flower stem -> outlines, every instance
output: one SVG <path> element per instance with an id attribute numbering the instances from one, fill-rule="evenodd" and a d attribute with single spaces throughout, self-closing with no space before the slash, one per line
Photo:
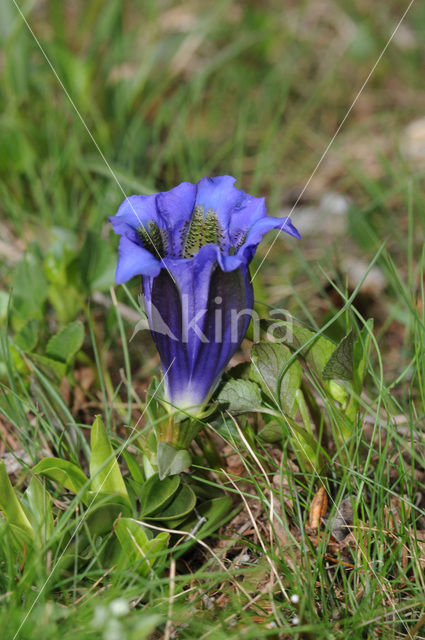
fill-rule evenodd
<path id="1" fill-rule="evenodd" d="M 190 418 L 186 418 L 182 420 L 175 420 L 174 416 L 170 416 L 158 425 L 156 429 L 158 442 L 166 442 L 178 449 L 187 449 L 197 434 L 201 426 L 199 421 Z"/>

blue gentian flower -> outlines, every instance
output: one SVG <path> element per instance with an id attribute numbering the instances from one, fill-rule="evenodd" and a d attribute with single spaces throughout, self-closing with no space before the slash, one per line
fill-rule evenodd
<path id="1" fill-rule="evenodd" d="M 136 195 L 126 198 L 115 216 L 109 218 L 116 233 L 121 235 L 116 280 L 120 285 L 138 274 L 142 276 L 146 311 L 154 341 L 159 352 L 164 375 L 166 397 L 173 406 L 197 414 L 210 396 L 230 359 L 240 345 L 248 326 L 253 308 L 253 290 L 249 273 L 249 265 L 264 234 L 272 229 L 280 228 L 296 238 L 301 237 L 288 218 L 267 217 L 264 199 L 251 196 L 234 187 L 235 178 L 228 176 L 201 179 L 196 185 L 185 181 L 169 191 L 147 196 Z"/>

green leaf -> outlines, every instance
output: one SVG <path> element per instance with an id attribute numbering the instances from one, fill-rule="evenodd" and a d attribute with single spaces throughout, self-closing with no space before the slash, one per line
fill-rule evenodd
<path id="1" fill-rule="evenodd" d="M 6 318 L 9 305 L 9 302 L 10 294 L 5 291 L 0 290 L 0 323 Z"/>
<path id="2" fill-rule="evenodd" d="M 16 265 L 14 272 L 12 281 L 13 303 L 13 308 L 15 313 L 27 321 L 29 318 L 42 316 L 42 308 L 47 296 L 47 282 L 42 272 L 39 260 L 35 256 L 29 255 Z"/>
<path id="3" fill-rule="evenodd" d="M 339 403 L 343 406 L 347 403 L 349 396 L 346 389 L 339 383 L 334 380 L 330 380 L 328 383 L 328 389 L 331 396 L 335 401 Z"/>
<path id="4" fill-rule="evenodd" d="M 114 497 L 109 501 L 105 501 L 105 494 L 98 494 L 99 503 L 93 504 L 92 499 L 90 501 L 90 508 L 87 513 L 85 520 L 89 531 L 93 537 L 106 535 L 112 531 L 114 524 L 119 516 L 123 514 L 128 515 L 128 506 L 127 506 L 121 502 L 114 501 Z M 90 499 L 93 494 L 89 494 Z"/>
<path id="5" fill-rule="evenodd" d="M 282 441 L 283 432 L 282 427 L 280 423 L 276 421 L 269 422 L 271 423 L 266 423 L 262 429 L 258 433 L 258 437 L 265 442 L 270 443 L 277 443 Z"/>
<path id="6" fill-rule="evenodd" d="M 142 575 L 146 577 L 148 576 L 155 562 L 162 554 L 167 547 L 169 536 L 166 532 L 162 532 L 152 539 L 149 538 L 142 524 L 131 518 L 120 518 L 116 524 L 115 529 L 116 534 L 126 557 L 127 563 Z"/>
<path id="7" fill-rule="evenodd" d="M 145 476 L 142 468 L 136 456 L 131 453 L 127 450 L 124 449 L 122 454 L 127 464 L 129 470 L 132 477 L 137 483 L 142 484 L 145 482 Z"/>
<path id="8" fill-rule="evenodd" d="M 32 353 L 31 358 L 38 367 L 48 376 L 59 381 L 65 376 L 66 372 L 66 365 L 63 363 L 40 354 L 36 353 Z"/>
<path id="9" fill-rule="evenodd" d="M 25 512 L 12 487 L 4 462 L 0 461 L 0 509 L 3 513 L 6 519 L 12 526 L 17 528 L 27 536 L 32 538 L 34 534 L 32 526 Z"/>
<path id="10" fill-rule="evenodd" d="M 332 341 L 325 337 L 317 334 L 302 326 L 282 321 L 281 325 L 282 335 L 281 340 L 293 350 L 298 351 L 301 347 L 301 354 L 307 363 L 320 378 L 324 368 L 336 347 Z M 312 340 L 308 345 L 304 347 L 309 340 Z M 278 332 L 275 332 L 275 337 L 278 337 Z"/>
<path id="11" fill-rule="evenodd" d="M 54 520 L 52 510 L 52 501 L 42 482 L 36 476 L 32 477 L 28 487 L 25 492 L 24 499 L 29 512 L 32 525 L 37 534 L 35 538 L 43 544 L 49 540 L 54 531 Z"/>
<path id="12" fill-rule="evenodd" d="M 191 457 L 188 451 L 183 449 L 177 449 L 168 443 L 166 442 L 159 442 L 157 449 L 157 462 L 159 478 L 161 480 L 168 476 L 179 474 L 189 467 L 191 463 Z"/>
<path id="13" fill-rule="evenodd" d="M 79 310 L 84 304 L 84 296 L 81 290 L 77 291 L 74 285 L 66 284 L 67 295 L 63 296 L 64 286 L 56 283 L 49 286 L 48 291 L 48 295 L 49 303 L 53 306 L 59 321 L 63 324 L 68 323 L 75 318 L 77 310 Z"/>
<path id="14" fill-rule="evenodd" d="M 14 340 L 15 344 L 22 350 L 26 352 L 30 352 L 36 347 L 38 340 L 39 323 L 37 319 L 33 318 L 26 324 L 21 328 L 19 332 L 15 335 Z"/>
<path id="15" fill-rule="evenodd" d="M 163 509 L 158 513 L 145 518 L 146 519 L 161 521 L 165 521 L 172 525 L 173 521 L 181 519 L 189 514 L 194 508 L 196 504 L 196 495 L 189 485 L 182 484 L 172 501 Z"/>
<path id="16" fill-rule="evenodd" d="M 140 513 L 142 517 L 156 513 L 167 506 L 172 499 L 179 487 L 181 481 L 178 475 L 170 476 L 160 480 L 158 474 L 154 474 L 142 485 L 140 500 Z"/>
<path id="17" fill-rule="evenodd" d="M 88 293 L 106 290 L 115 283 L 115 279 L 116 257 L 111 245 L 101 237 L 100 233 L 90 230 L 88 230 L 86 236 L 84 243 L 75 262 L 71 268 L 75 279 L 80 282 Z"/>
<path id="18" fill-rule="evenodd" d="M 145 527 L 132 518 L 123 517 L 116 524 L 115 531 L 122 545 L 128 556 L 132 555 L 135 549 L 134 542 L 143 550 L 151 539 L 151 535 L 147 531 Z M 137 555 L 139 554 L 139 550 L 137 549 Z M 131 536 L 127 535 L 131 532 Z"/>
<path id="19" fill-rule="evenodd" d="M 196 513 L 194 513 L 178 527 L 185 531 L 192 531 L 199 524 L 201 517 L 207 520 L 199 528 L 194 535 L 199 539 L 208 536 L 225 523 L 232 514 L 231 508 L 232 506 L 232 498 L 226 495 L 207 500 L 196 508 Z"/>
<path id="20" fill-rule="evenodd" d="M 354 359 L 354 334 L 352 329 L 341 341 L 334 351 L 323 369 L 322 376 L 324 380 L 338 379 L 350 381 L 353 381 Z"/>
<path id="21" fill-rule="evenodd" d="M 293 449 L 297 454 L 302 466 L 309 471 L 315 471 L 316 473 L 320 473 L 324 465 L 324 459 L 319 444 L 307 430 L 300 426 L 292 419 L 288 418 L 290 422 L 290 426 L 288 427 Z"/>
<path id="22" fill-rule="evenodd" d="M 104 494 L 117 494 L 121 495 L 130 507 L 130 502 L 124 481 L 107 434 L 100 415 L 94 421 L 91 432 L 91 447 L 90 468 L 91 486 L 94 491 Z"/>
<path id="23" fill-rule="evenodd" d="M 48 342 L 46 349 L 46 356 L 60 362 L 69 363 L 80 349 L 84 340 L 84 327 L 82 323 L 78 321 L 69 324 L 57 334 L 52 337 Z"/>
<path id="24" fill-rule="evenodd" d="M 5 3 L 0 3 L 0 35 L 5 45 L 6 41 L 15 28 L 16 20 L 16 16 L 12 9 L 13 5 L 11 6 Z"/>
<path id="25" fill-rule="evenodd" d="M 371 317 L 361 331 L 360 338 L 356 343 L 354 347 L 354 360 L 358 386 L 359 386 L 358 392 L 361 392 L 366 372 L 366 365 L 369 354 L 371 341 L 371 334 L 373 330 L 374 321 Z"/>
<path id="26" fill-rule="evenodd" d="M 288 348 L 279 343 L 261 342 L 253 345 L 251 357 L 252 361 L 252 374 L 262 387 L 265 394 L 270 397 L 275 398 L 277 385 L 280 377 L 292 355 Z M 302 371 L 301 365 L 297 360 L 293 360 L 282 377 L 279 392 L 279 398 L 280 405 L 285 412 L 292 416 L 295 414 L 297 408 L 295 394 L 301 385 Z"/>
<path id="27" fill-rule="evenodd" d="M 75 494 L 80 493 L 85 488 L 87 492 L 89 484 L 89 480 L 80 468 L 70 461 L 53 457 L 42 459 L 32 470 L 35 475 L 42 475 L 55 482 L 60 486 L 65 488 Z M 85 494 L 83 494 L 83 500 L 86 502 Z"/>
<path id="28" fill-rule="evenodd" d="M 217 398 L 218 402 L 226 408 L 230 413 L 240 413 L 252 411 L 261 411 L 262 406 L 260 389 L 256 383 L 252 381 L 240 379 L 230 380 L 223 385 Z"/>

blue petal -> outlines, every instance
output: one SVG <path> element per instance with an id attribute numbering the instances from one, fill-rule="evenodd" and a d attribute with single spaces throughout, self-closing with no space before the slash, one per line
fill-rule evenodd
<path id="1" fill-rule="evenodd" d="M 229 236 L 233 245 L 237 245 L 238 241 L 245 236 L 256 223 L 267 216 L 267 213 L 264 198 L 259 198 L 244 194 L 245 196 L 238 207 L 233 210 L 232 213 L 229 224 Z"/>
<path id="2" fill-rule="evenodd" d="M 237 189 L 233 186 L 237 179 L 228 175 L 211 178 L 206 177 L 201 179 L 198 183 L 196 201 L 196 205 L 204 206 L 206 210 L 212 208 L 219 214 L 231 210 L 235 203 L 239 201 L 243 196 L 244 192 Z"/>
<path id="3" fill-rule="evenodd" d="M 186 342 L 189 355 L 189 366 L 193 367 L 199 346 L 200 339 L 198 334 L 202 334 L 202 328 L 206 310 L 208 306 L 209 289 L 212 271 L 217 267 L 217 256 L 219 252 L 219 248 L 213 245 L 205 245 L 193 259 L 165 259 L 164 262 L 167 268 L 172 275 L 178 288 L 182 303 L 182 311 L 186 324 L 187 329 L 183 338 Z M 196 323 L 197 331 L 190 329 L 195 318 L 199 319 Z"/>
<path id="4" fill-rule="evenodd" d="M 231 247 L 237 247 L 245 238 L 252 227 L 267 215 L 264 198 L 258 198 L 247 194 L 243 191 L 234 188 L 235 178 L 227 175 L 214 178 L 204 178 L 198 184 L 198 192 L 196 200 L 196 205 L 203 205 L 205 210 L 212 209 L 216 211 L 223 231 L 225 235 L 225 243 L 224 250 L 226 251 Z"/>
<path id="5" fill-rule="evenodd" d="M 181 240 L 180 233 L 184 223 L 190 220 L 194 208 L 197 189 L 196 185 L 188 182 L 184 182 L 176 187 L 166 192 L 158 193 L 156 205 L 162 220 L 162 227 L 167 229 L 168 233 L 170 255 L 179 255 Z"/>
<path id="6" fill-rule="evenodd" d="M 144 277 L 143 282 L 146 312 L 149 320 L 153 339 L 159 353 L 164 376 L 164 380 L 167 398 L 172 399 L 177 388 L 180 394 L 190 375 L 190 369 L 187 344 L 183 340 L 182 315 L 182 307 L 180 293 L 178 288 L 167 270 L 163 269 L 156 278 Z"/>
<path id="7" fill-rule="evenodd" d="M 165 378 L 165 386 L 168 399 L 174 404 L 182 408 L 202 404 L 207 400 L 223 370 L 243 339 L 250 319 L 249 313 L 253 304 L 253 296 L 247 268 L 241 265 L 241 259 L 234 256 L 234 268 L 230 271 L 223 271 L 218 263 L 219 249 L 213 245 L 205 245 L 192 260 L 164 260 L 174 280 L 164 268 L 157 278 L 143 277 L 146 311 L 149 319 L 154 341 L 158 349 Z M 154 318 L 161 318 L 160 327 Z M 164 326 L 170 330 L 164 332 Z"/>
<path id="8" fill-rule="evenodd" d="M 230 359 L 242 342 L 249 324 L 253 307 L 253 291 L 247 267 L 224 273 L 220 268 L 216 268 L 211 277 L 208 306 L 203 327 L 203 331 L 209 341 L 200 343 L 192 374 L 191 385 L 204 392 L 204 401 L 211 394 Z"/>
<path id="9" fill-rule="evenodd" d="M 154 276 L 158 275 L 161 269 L 161 264 L 151 253 L 125 236 L 122 236 L 119 243 L 118 254 L 119 254 L 116 272 L 116 280 L 117 284 L 123 284 L 136 275 L 147 275 Z"/>
<path id="10" fill-rule="evenodd" d="M 238 255 L 243 255 L 247 261 L 251 260 L 257 246 L 267 232 L 273 229 L 278 229 L 285 232 L 301 240 L 301 236 L 288 217 L 284 218 L 268 217 L 264 217 L 257 221 L 249 231 L 244 243 L 238 253 Z"/>
<path id="11" fill-rule="evenodd" d="M 148 317 L 153 339 L 160 356 L 163 373 L 166 396 L 172 404 L 184 408 L 202 403 L 202 398 L 189 398 L 189 383 L 193 366 L 194 351 L 197 344 L 183 326 L 183 316 L 187 317 L 186 326 L 191 322 L 194 299 L 182 296 L 181 285 L 186 288 L 186 296 L 189 282 L 179 282 L 179 270 L 174 270 L 171 277 L 167 269 L 163 269 L 157 278 L 143 277 L 143 284 L 145 303 L 145 309 Z M 170 268 L 170 260 L 167 267 Z M 193 271 L 189 268 L 194 277 Z"/>
<path id="12" fill-rule="evenodd" d="M 147 196 L 141 195 L 134 195 L 126 198 L 120 206 L 116 215 L 109 218 L 114 228 L 115 233 L 120 234 L 125 234 L 129 226 L 135 229 L 141 226 L 147 226 L 150 221 L 153 221 L 161 226 L 161 220 L 157 209 L 156 202 L 157 194 Z"/>
<path id="13" fill-rule="evenodd" d="M 180 259 L 179 263 L 189 264 L 193 262 L 195 270 L 201 270 L 205 264 L 213 265 L 216 261 L 221 269 L 227 272 L 236 269 L 245 263 L 243 256 L 223 254 L 217 245 L 209 244 L 201 247 L 198 253 L 194 257 L 193 259 Z"/>
<path id="14" fill-rule="evenodd" d="M 211 276 L 207 307 L 199 323 L 199 328 L 206 341 L 195 337 L 186 345 L 182 343 L 169 343 L 168 368 L 166 383 L 167 396 L 174 405 L 181 408 L 198 408 L 206 402 L 213 392 L 227 364 L 242 342 L 251 318 L 253 303 L 253 292 L 247 268 L 239 269 L 229 272 L 224 272 L 217 266 Z M 196 352 L 196 360 L 192 359 L 192 354 Z"/>
<path id="15" fill-rule="evenodd" d="M 212 178 L 203 178 L 198 182 L 198 186 L 196 200 L 196 205 L 204 207 L 205 212 L 212 208 L 216 212 L 227 241 L 228 239 L 228 230 L 232 212 L 235 208 L 240 206 L 245 196 L 244 192 L 235 188 L 234 184 L 237 180 L 233 177 L 229 175 Z"/>

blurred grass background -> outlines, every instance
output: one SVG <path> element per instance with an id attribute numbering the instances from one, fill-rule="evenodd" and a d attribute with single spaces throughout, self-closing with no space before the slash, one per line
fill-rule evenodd
<path id="1" fill-rule="evenodd" d="M 124 2 L 120 1 L 60 2 L 53 0 L 21 4 L 30 26 L 126 193 L 170 188 L 178 182 L 226 172 L 234 174 L 244 188 L 267 195 L 271 214 L 293 199 L 302 188 L 393 31 L 407 4 L 399 1 L 377 4 L 371 12 L 370 2 L 334 1 L 272 2 Z M 123 197 L 12 0 L 1 4 L 0 27 L 3 44 L 1 63 L 1 141 L 2 213 L 14 234 L 26 240 L 42 226 L 59 225 L 83 232 L 88 228 L 99 229 Z M 374 193 L 399 177 L 397 160 L 401 128 L 424 113 L 423 83 L 425 7 L 416 2 L 398 31 L 312 184 L 314 195 L 328 187 L 355 195 L 357 204 L 364 205 Z"/>

